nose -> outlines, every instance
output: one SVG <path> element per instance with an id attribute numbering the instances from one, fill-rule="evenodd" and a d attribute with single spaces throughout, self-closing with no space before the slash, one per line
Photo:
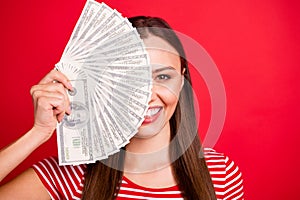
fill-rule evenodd
<path id="1" fill-rule="evenodd" d="M 158 92 L 158 87 L 155 83 L 154 85 L 153 83 L 151 91 L 152 93 L 151 94 L 151 98 L 149 103 L 154 102 L 158 97 L 158 95 L 157 90 Z"/>

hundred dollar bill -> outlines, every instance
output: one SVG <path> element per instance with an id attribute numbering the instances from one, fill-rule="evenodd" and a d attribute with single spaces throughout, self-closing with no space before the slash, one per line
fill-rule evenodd
<path id="1" fill-rule="evenodd" d="M 108 71 L 110 70 L 116 72 L 121 72 L 126 73 L 129 71 L 137 71 L 137 72 L 141 71 L 145 71 L 150 74 L 147 74 L 147 77 L 151 77 L 153 75 L 149 72 L 151 72 L 151 67 L 149 67 L 149 65 L 140 66 L 132 65 L 104 65 L 102 66 L 101 64 L 97 65 L 93 64 L 88 64 L 90 65 L 84 65 L 83 68 L 87 70 L 90 69 L 96 72 L 103 71 L 103 70 Z"/>
<path id="2" fill-rule="evenodd" d="M 99 84 L 95 89 L 96 91 L 101 92 L 102 98 L 105 99 L 105 104 L 108 108 L 107 109 L 118 119 L 121 117 L 123 118 L 121 120 L 115 120 L 119 123 L 126 124 L 125 128 L 122 127 L 122 130 L 124 130 L 126 137 L 132 135 L 134 128 L 139 127 L 141 124 L 144 118 L 143 118 L 148 108 L 148 103 L 150 99 L 150 93 L 147 97 L 141 90 L 141 93 L 133 91 L 128 88 L 127 89 L 128 92 L 123 92 L 126 90 L 116 87 L 115 89 L 112 85 L 106 84 Z M 125 130 L 127 127 L 129 130 L 127 133 Z"/>
<path id="3" fill-rule="evenodd" d="M 123 135 L 127 136 L 124 138 L 128 138 L 129 136 L 133 136 L 133 134 L 135 134 L 137 129 L 142 122 L 143 120 L 143 115 L 146 110 L 147 110 L 147 106 L 138 109 L 143 111 L 139 113 L 136 109 L 135 111 L 133 107 L 128 106 L 128 101 L 127 103 L 125 98 L 121 99 L 116 96 L 115 95 L 114 91 L 108 91 L 107 88 L 101 88 L 97 90 L 100 93 L 101 90 L 101 98 L 105 100 L 106 104 L 105 102 L 106 107 L 105 107 L 112 116 L 109 120 L 115 122 L 122 127 L 122 135 Z M 138 108 L 137 104 L 135 107 Z M 113 119 L 115 120 L 110 120 Z"/>
<path id="4" fill-rule="evenodd" d="M 109 127 L 110 134 L 112 135 L 116 145 L 117 145 L 118 149 L 119 149 L 129 143 L 129 140 L 124 133 L 125 130 L 120 127 L 120 123 L 115 119 L 113 113 L 108 110 L 107 107 L 105 107 L 103 115 L 104 114 L 105 121 L 106 123 Z"/>
<path id="5" fill-rule="evenodd" d="M 105 118 L 103 119 L 108 123 L 105 123 L 109 126 L 110 132 L 110 134 L 113 136 L 114 142 L 119 148 L 123 146 L 128 143 L 127 137 L 126 139 L 123 134 L 123 129 L 121 132 L 121 130 L 118 126 L 118 125 L 113 116 L 112 110 L 110 102 L 111 102 L 111 99 L 107 98 L 106 98 L 104 90 L 97 90 L 96 88 L 95 93 L 97 97 L 96 101 L 104 106 L 102 106 L 102 111 L 101 115 Z M 113 128 L 113 132 L 112 130 Z"/>
<path id="6" fill-rule="evenodd" d="M 90 104 L 92 108 L 91 111 L 93 114 L 91 120 L 92 120 L 92 124 L 91 122 L 93 136 L 92 138 L 93 156 L 94 160 L 101 160 L 107 158 L 108 156 L 107 152 L 112 146 L 108 140 L 107 141 L 107 136 L 97 119 L 98 115 L 100 112 L 97 108 L 98 104 L 97 106 L 91 97 L 91 99 Z"/>
<path id="7" fill-rule="evenodd" d="M 86 52 L 92 52 L 100 46 L 101 46 L 101 43 L 122 33 L 131 31 L 133 28 L 131 23 L 125 18 L 114 26 L 113 26 L 108 29 L 104 28 L 103 31 L 98 30 L 94 35 L 90 35 L 89 37 L 85 39 L 85 42 L 80 45 L 73 52 L 72 50 L 72 54 L 79 56 L 83 54 L 86 54 Z M 105 25 L 105 27 L 110 27 L 106 25 Z M 119 17 L 117 14 L 114 15 Z"/>
<path id="8" fill-rule="evenodd" d="M 133 30 L 123 32 L 108 38 L 96 47 L 98 49 L 108 49 L 116 47 L 122 46 L 133 43 L 141 41 L 140 35 L 139 34 L 135 28 L 131 29 Z"/>
<path id="9" fill-rule="evenodd" d="M 127 104 L 132 107 L 135 107 L 138 112 L 143 113 L 142 110 L 146 107 L 142 105 L 148 105 L 151 95 L 151 80 L 143 79 L 140 81 L 136 81 L 132 79 L 128 80 L 127 78 L 131 78 L 133 77 L 123 75 L 117 78 L 110 74 L 102 71 L 102 75 L 98 75 L 101 73 L 99 71 L 99 74 L 95 73 L 88 73 L 88 76 L 96 82 L 97 82 L 97 85 L 95 86 L 95 90 L 103 90 L 107 92 L 116 95 L 116 96 L 121 99 L 125 99 L 122 101 L 130 104 Z M 131 81 L 135 83 L 131 85 L 129 83 Z"/>
<path id="10" fill-rule="evenodd" d="M 86 39 L 88 41 L 93 41 L 96 37 L 96 39 L 101 38 L 98 36 L 102 35 L 102 33 L 106 32 L 108 29 L 114 26 L 120 22 L 124 20 L 124 19 L 118 11 L 114 10 L 105 18 L 104 18 L 102 22 L 98 23 L 98 25 L 93 27 L 93 29 L 88 35 Z"/>
<path id="11" fill-rule="evenodd" d="M 83 79 L 81 80 L 74 80 L 70 82 L 73 86 L 73 91 L 69 91 L 69 97 L 71 104 L 71 114 L 65 116 L 61 123 L 58 124 L 57 129 L 57 140 L 58 146 L 59 164 L 62 165 L 89 163 L 93 162 L 92 135 L 92 131 L 90 117 L 90 108 L 88 92 L 87 85 L 87 81 Z"/>
<path id="12" fill-rule="evenodd" d="M 103 58 L 93 57 L 93 59 L 89 59 L 85 60 L 82 64 L 86 70 L 89 67 L 93 67 L 94 69 L 98 66 L 100 71 L 101 70 L 103 69 L 100 67 L 113 66 L 136 66 L 137 68 L 140 67 L 148 65 L 149 67 L 148 58 L 149 60 L 147 52 L 142 54 L 126 55 L 122 55 L 118 57 L 106 57 L 105 59 Z M 147 78 L 149 78 L 149 73 Z M 82 62 L 77 62 L 80 63 Z"/>
<path id="13" fill-rule="evenodd" d="M 94 119 L 91 125 L 92 125 L 92 130 L 93 134 L 92 141 L 93 153 L 93 157 L 94 161 L 105 159 L 108 157 L 106 151 L 105 147 L 105 143 L 102 132 L 100 126 L 97 121 L 95 117 Z"/>
<path id="14" fill-rule="evenodd" d="M 94 17 L 97 13 L 102 7 L 102 4 L 98 3 L 97 1 L 91 0 L 87 0 L 86 4 L 87 4 L 88 7 L 87 12 L 85 12 L 83 16 L 79 21 L 81 21 L 80 26 L 78 26 L 78 30 L 76 39 L 83 38 L 84 37 L 81 37 L 86 31 L 89 27 Z M 75 40 L 74 44 L 75 43 L 77 43 L 77 40 Z"/>
<path id="15" fill-rule="evenodd" d="M 132 96 L 117 88 L 116 89 L 114 88 L 110 85 L 101 85 L 100 87 L 96 87 L 95 90 L 100 90 L 104 93 L 110 96 L 111 95 L 113 96 L 112 100 L 114 99 L 119 100 L 116 102 L 121 102 L 123 106 L 124 105 L 128 105 L 126 106 L 129 107 L 134 110 L 135 113 L 140 116 L 143 116 L 148 107 L 146 100 L 145 102 L 144 102 L 134 96 Z M 118 104 L 117 106 L 119 106 Z"/>
<path id="16" fill-rule="evenodd" d="M 113 57 L 129 55 L 134 55 L 139 54 L 146 53 L 146 51 L 144 45 L 140 42 L 134 42 L 136 43 L 128 44 L 127 44 L 123 46 L 110 48 L 110 49 L 97 48 L 95 49 L 91 52 L 87 52 L 84 54 L 79 54 L 74 58 L 76 62 L 85 62 L 85 60 L 90 60 L 94 58 L 101 58 L 105 60 L 108 57 Z"/>
<path id="17" fill-rule="evenodd" d="M 142 66 L 136 66 L 135 69 L 126 68 L 128 69 L 124 70 L 122 70 L 127 66 L 119 66 L 123 69 L 121 69 L 115 66 L 114 67 L 108 66 L 106 68 L 108 73 L 112 73 L 115 76 L 125 78 L 123 79 L 127 78 L 136 80 L 136 78 L 138 78 L 137 80 L 141 82 L 146 82 L 147 85 L 150 81 L 151 82 L 152 77 L 152 73 L 150 69 L 149 68 L 151 67 L 148 67 L 148 70 L 144 69 L 146 70 L 139 69 L 144 67 Z M 148 81 L 144 81 L 145 78 Z"/>
<path id="18" fill-rule="evenodd" d="M 113 11 L 113 9 L 112 9 L 103 2 L 101 4 L 101 10 L 100 8 L 96 15 L 93 19 L 93 22 L 91 23 L 91 27 L 89 31 L 88 30 L 87 35 L 91 35 L 97 28 L 103 24 L 105 20 L 107 20 L 110 15 Z"/>
<path id="19" fill-rule="evenodd" d="M 104 111 L 102 111 L 102 114 L 98 116 L 100 126 L 102 127 L 102 132 L 104 132 L 103 136 L 107 139 L 109 139 L 110 146 L 107 146 L 106 151 L 107 155 L 111 155 L 119 151 L 119 147 L 115 144 L 116 142 L 114 136 L 111 132 L 107 119 L 103 116 Z"/>
<path id="20" fill-rule="evenodd" d="M 146 53 L 146 50 L 144 44 L 140 42 L 135 42 L 130 44 L 130 43 L 125 46 L 116 47 L 104 50 L 99 51 L 99 53 L 108 57 L 114 57 L 118 55 L 120 56 L 127 55 L 134 55 L 139 54 Z M 96 52 L 97 54 L 97 51 Z"/>
<path id="21" fill-rule="evenodd" d="M 106 75 L 113 77 L 114 74 L 119 79 L 123 79 L 130 78 L 130 80 L 138 81 L 138 85 L 134 84 L 133 87 L 139 87 L 140 82 L 144 84 L 147 84 L 152 81 L 152 75 L 150 67 L 138 66 L 111 66 L 103 65 L 103 67 L 100 63 L 99 66 L 94 65 L 96 64 L 90 63 L 92 64 L 86 64 L 82 65 L 82 69 L 89 75 L 94 79 L 100 78 L 97 80 L 101 81 L 102 77 Z M 149 81 L 145 81 L 146 78 Z"/>
<path id="22" fill-rule="evenodd" d="M 112 72 L 107 72 L 102 76 L 104 77 L 108 76 L 113 78 L 113 79 L 122 81 L 123 80 L 128 80 L 133 81 L 139 83 L 137 82 L 145 83 L 142 85 L 146 85 L 150 84 L 151 80 L 147 79 L 143 77 L 135 76 L 124 74 L 115 73 L 111 71 Z"/>
<path id="23" fill-rule="evenodd" d="M 103 85 L 104 88 L 107 85 L 112 88 L 117 90 L 121 90 L 130 95 L 140 100 L 140 102 L 147 102 L 149 99 L 151 95 L 151 90 L 152 84 L 151 86 L 151 81 L 150 79 L 149 83 L 145 81 L 141 82 L 135 82 L 134 84 L 130 84 L 132 80 L 126 80 L 126 79 L 119 81 L 108 75 L 104 77 L 103 75 L 99 76 L 98 74 L 90 74 L 88 73 L 90 78 L 97 82 L 98 84 L 96 85 Z"/>
<path id="24" fill-rule="evenodd" d="M 100 3 L 96 2 L 97 6 L 95 6 L 95 10 L 93 10 L 88 14 L 91 14 L 87 17 L 88 19 L 84 25 L 83 29 L 82 27 L 82 31 L 80 34 L 78 38 L 79 41 L 81 41 L 84 39 L 86 39 L 91 32 L 95 31 L 99 25 L 99 24 L 103 24 L 102 23 L 113 10 L 104 3 L 98 4 Z M 80 45 L 80 42 L 76 42 L 76 47 Z"/>
<path id="25" fill-rule="evenodd" d="M 73 53 L 76 52 L 78 48 L 83 49 L 88 52 L 91 46 L 87 46 L 87 48 L 83 48 L 89 39 L 88 36 L 90 35 L 97 30 L 101 23 L 102 25 L 105 20 L 106 20 L 113 10 L 104 3 L 101 3 L 97 8 L 96 12 L 94 12 L 93 11 L 92 16 L 89 17 L 89 23 L 83 28 L 80 29 L 84 29 L 77 38 L 76 43 L 75 41 L 73 47 L 69 52 L 71 55 L 76 57 L 79 54 Z"/>
<path id="26" fill-rule="evenodd" d="M 116 146 L 108 128 L 107 123 L 106 125 L 102 112 L 103 114 L 103 110 L 104 104 L 100 103 L 99 102 L 99 97 L 95 96 L 95 92 L 94 94 L 93 92 L 94 98 L 92 98 L 93 103 L 92 103 L 95 115 L 95 123 L 98 125 L 99 129 L 95 134 L 94 136 L 94 140 L 100 140 L 97 138 L 101 138 L 102 144 L 103 145 L 105 152 L 107 156 L 117 152 L 119 151 L 117 146 Z M 101 145 L 101 144 L 97 144 L 97 142 L 96 142 L 92 145 Z M 96 156 L 96 158 L 97 160 L 98 156 Z"/>
<path id="27" fill-rule="evenodd" d="M 142 85 L 144 86 L 149 85 L 152 81 L 146 76 L 142 76 L 147 73 L 145 72 L 129 72 L 131 71 L 125 72 L 117 72 L 119 71 L 114 72 L 114 70 L 109 70 L 111 71 L 105 70 L 101 71 L 101 70 L 94 69 L 88 68 L 90 69 L 86 69 L 86 72 L 90 77 L 95 79 L 96 82 L 97 78 L 99 80 L 102 78 L 107 78 L 108 80 L 113 79 L 123 81 L 135 81 L 138 86 Z"/>
<path id="28" fill-rule="evenodd" d="M 122 108 L 118 107 L 115 106 L 113 102 L 112 102 L 108 104 L 111 108 L 110 111 L 112 114 L 112 118 L 113 116 L 114 120 L 120 127 L 122 131 L 122 133 L 124 137 L 129 139 L 137 133 L 138 129 L 139 126 L 135 125 L 131 120 L 132 116 L 131 117 L 130 113 L 124 112 L 124 110 Z M 141 117 L 140 121 L 142 119 Z M 142 123 L 141 121 L 140 123 Z"/>
<path id="29" fill-rule="evenodd" d="M 68 63 L 60 61 L 59 63 L 55 64 L 55 69 L 61 72 L 67 76 L 69 80 L 86 79 L 88 78 L 87 75 L 83 69 L 81 69 L 77 63 Z"/>
<path id="30" fill-rule="evenodd" d="M 86 48 L 86 44 L 90 44 L 87 46 L 96 46 L 93 44 L 91 44 L 95 37 L 97 41 L 101 36 L 108 28 L 109 27 L 114 25 L 118 22 L 120 22 L 124 19 L 123 18 L 120 13 L 119 13 L 115 10 L 112 11 L 114 12 L 109 13 L 109 16 L 105 17 L 102 22 L 101 22 L 96 26 L 91 26 L 94 28 L 88 32 L 86 36 L 84 41 L 86 42 L 84 43 L 78 43 L 74 49 L 72 50 L 71 54 L 76 55 L 78 54 L 78 49 L 85 50 Z M 99 16 L 96 16 L 101 18 L 101 13 L 99 13 Z M 92 22 L 96 22 L 96 19 L 95 21 Z"/>
<path id="31" fill-rule="evenodd" d="M 129 44 L 133 44 L 138 42 L 142 44 L 143 44 L 141 39 L 137 31 L 133 28 L 132 30 L 128 31 L 119 32 L 119 33 L 109 37 L 109 33 L 113 33 L 112 31 L 107 33 L 107 35 L 102 36 L 98 38 L 98 42 L 93 41 L 95 42 L 92 43 L 88 40 L 84 41 L 83 40 L 84 44 L 80 44 L 80 48 L 77 48 L 77 52 L 73 55 L 73 59 L 79 59 L 83 60 L 84 59 L 92 54 L 98 54 L 97 52 L 105 51 L 108 49 L 110 50 L 117 47 L 126 46 Z"/>
<path id="32" fill-rule="evenodd" d="M 128 143 L 130 139 L 137 131 L 144 118 L 144 115 L 148 108 L 148 103 L 151 97 L 152 79 L 152 70 L 149 62 L 149 58 L 144 44 L 137 31 L 132 25 L 127 18 L 122 17 L 120 13 L 110 8 L 105 3 L 101 3 L 91 0 L 87 0 L 82 12 L 77 22 L 61 58 L 60 62 L 56 64 L 56 69 L 65 74 L 72 83 L 74 91 L 69 93 L 69 97 L 71 102 L 72 112 L 71 116 L 66 116 L 63 120 L 57 127 L 57 135 L 59 155 L 59 161 L 61 165 L 89 163 L 104 159 L 117 152 Z"/>
<path id="33" fill-rule="evenodd" d="M 94 58 L 98 60 L 109 57 L 112 59 L 118 55 L 120 56 L 125 55 L 130 55 L 145 54 L 147 53 L 143 43 L 136 30 L 123 31 L 118 30 L 119 27 L 115 27 L 116 30 L 112 30 L 107 33 L 99 38 L 95 41 L 91 42 L 87 40 L 78 47 L 72 59 L 77 62 L 88 62 Z M 126 24 L 126 26 L 130 27 L 129 22 L 122 22 L 119 26 Z M 113 50 L 120 51 L 118 52 L 122 51 L 122 54 L 118 54 Z M 113 55 L 109 55 L 110 52 Z"/>
<path id="34" fill-rule="evenodd" d="M 64 50 L 62 57 L 62 59 L 67 59 L 64 57 L 71 57 L 70 55 L 71 49 L 77 39 L 84 28 L 88 23 L 91 18 L 94 14 L 96 9 L 100 7 L 99 3 L 93 0 L 87 0 L 87 1 L 84 6 L 83 10 L 77 22 L 69 40 Z"/>

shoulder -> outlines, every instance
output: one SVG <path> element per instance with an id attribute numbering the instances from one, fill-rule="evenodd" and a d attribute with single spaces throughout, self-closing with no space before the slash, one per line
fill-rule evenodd
<path id="1" fill-rule="evenodd" d="M 206 161 L 208 167 L 213 169 L 216 168 L 223 168 L 227 172 L 231 170 L 234 168 L 238 169 L 238 167 L 233 160 L 230 159 L 226 154 L 218 152 L 215 150 L 211 148 L 204 148 L 203 154 Z"/>
<path id="2" fill-rule="evenodd" d="M 244 194 L 243 189 L 243 181 L 242 174 L 239 168 L 234 161 L 229 158 L 228 156 L 223 153 L 218 152 L 213 149 L 209 148 L 204 148 L 204 152 L 203 150 L 205 161 L 206 159 L 207 166 L 211 175 L 214 186 L 216 191 L 217 197 L 224 199 L 243 199 Z"/>
<path id="3" fill-rule="evenodd" d="M 73 165 L 59 166 L 57 157 L 49 157 L 33 165 L 32 167 L 37 174 L 44 185 L 53 199 L 59 199 L 63 196 L 65 197 L 69 197 L 69 199 L 75 199 L 80 196 L 83 188 L 84 174 L 86 169 L 86 165 L 82 165 L 72 166 Z"/>
<path id="4" fill-rule="evenodd" d="M 226 168 L 228 164 L 230 161 L 229 157 L 227 156 L 223 153 L 218 152 L 215 150 L 211 148 L 204 148 L 203 153 L 203 155 L 206 161 L 208 167 L 211 172 L 215 172 L 215 170 L 219 171 L 220 174 L 222 172 L 225 173 Z"/>
<path id="5" fill-rule="evenodd" d="M 203 150 L 203 154 L 206 161 L 207 162 L 214 162 L 218 161 L 224 163 L 226 159 L 227 155 L 226 157 L 224 153 L 217 152 L 216 150 L 215 150 L 211 148 L 204 148 Z"/>

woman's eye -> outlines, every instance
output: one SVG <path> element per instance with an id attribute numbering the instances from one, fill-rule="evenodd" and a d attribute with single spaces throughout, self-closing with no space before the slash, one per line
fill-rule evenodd
<path id="1" fill-rule="evenodd" d="M 171 78 L 170 76 L 165 74 L 160 74 L 162 75 L 158 75 L 156 78 L 156 79 L 161 80 L 167 80 Z"/>

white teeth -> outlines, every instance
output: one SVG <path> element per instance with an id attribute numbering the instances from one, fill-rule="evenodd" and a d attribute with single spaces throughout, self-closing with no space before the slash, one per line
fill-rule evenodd
<path id="1" fill-rule="evenodd" d="M 161 108 L 149 108 L 147 111 L 146 116 L 150 117 L 156 114 L 160 111 Z"/>

